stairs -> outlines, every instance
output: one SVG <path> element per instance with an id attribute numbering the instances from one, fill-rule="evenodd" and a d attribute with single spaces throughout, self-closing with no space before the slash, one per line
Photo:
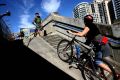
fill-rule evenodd
<path id="1" fill-rule="evenodd" d="M 57 49 L 57 46 L 59 42 L 63 39 L 61 36 L 57 35 L 50 35 L 48 36 L 44 36 L 43 39 L 50 44 L 53 48 Z"/>

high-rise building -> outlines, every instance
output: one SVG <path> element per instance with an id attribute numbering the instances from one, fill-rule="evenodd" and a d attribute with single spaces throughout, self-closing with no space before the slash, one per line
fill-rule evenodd
<path id="1" fill-rule="evenodd" d="M 94 22 L 99 23 L 103 22 L 101 20 L 99 6 L 100 8 L 99 4 L 103 1 L 101 0 L 93 0 L 93 3 L 91 3 L 92 13 L 94 20 Z"/>
<path id="2" fill-rule="evenodd" d="M 11 33 L 10 29 L 6 23 L 1 17 L 0 20 L 0 40 L 3 39 L 8 39 L 9 37 L 10 35 L 11 37 Z"/>
<path id="3" fill-rule="evenodd" d="M 104 7 L 102 8 L 103 10 L 102 9 L 103 13 L 100 14 L 104 14 L 103 18 L 104 16 L 104 19 L 103 21 L 105 22 L 101 22 L 107 24 L 111 24 L 111 19 L 109 9 L 108 4 L 110 0 L 105 0 L 100 4 Z"/>
<path id="4" fill-rule="evenodd" d="M 107 22 L 106 18 L 105 17 L 105 11 L 104 4 L 102 2 L 98 4 L 99 11 L 101 22 L 102 23 L 106 24 Z"/>
<path id="5" fill-rule="evenodd" d="M 92 15 L 94 19 L 94 22 L 98 23 L 109 24 L 113 23 L 114 18 L 114 14 L 113 7 L 111 6 L 116 6 L 115 5 L 112 4 L 111 1 L 112 0 L 93 0 L 93 2 L 89 4 L 88 2 L 84 2 L 80 3 L 76 6 L 75 7 L 73 13 L 74 11 L 74 16 L 75 18 L 79 18 L 83 19 L 84 16 L 88 14 Z M 119 14 L 116 16 L 119 17 L 120 15 L 120 10 L 119 12 L 120 7 L 118 7 L 116 12 L 118 12 L 115 14 Z M 118 6 L 120 6 L 120 0 L 119 1 L 119 5 L 116 5 Z"/>
<path id="6" fill-rule="evenodd" d="M 113 0 L 109 1 L 108 6 L 110 16 L 111 22 L 111 24 L 113 24 L 115 19 L 115 15 L 113 5 L 112 1 Z"/>
<path id="7" fill-rule="evenodd" d="M 109 9 L 108 4 L 110 0 L 94 0 L 92 4 L 91 5 L 93 13 L 94 21 L 94 22 L 107 24 L 111 24 L 111 19 Z"/>
<path id="8" fill-rule="evenodd" d="M 83 3 L 78 3 L 80 4 L 76 5 L 73 11 L 74 18 L 79 18 L 83 20 L 85 15 L 92 14 L 92 12 L 90 4 L 87 2 L 81 2 Z"/>
<path id="9" fill-rule="evenodd" d="M 120 0 L 112 0 L 114 9 L 115 17 L 116 19 L 120 19 Z"/>

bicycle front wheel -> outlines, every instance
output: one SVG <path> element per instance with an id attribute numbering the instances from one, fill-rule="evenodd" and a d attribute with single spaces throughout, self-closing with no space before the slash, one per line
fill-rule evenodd
<path id="1" fill-rule="evenodd" d="M 107 61 L 100 59 L 98 60 L 100 61 L 106 65 L 110 70 L 110 72 L 104 69 L 96 64 L 94 60 L 92 63 L 92 61 L 88 59 L 83 66 L 84 66 L 84 69 L 82 71 L 82 75 L 85 80 L 117 80 L 116 77 L 115 70 L 113 68 Z"/>
<path id="2" fill-rule="evenodd" d="M 70 43 L 71 42 L 65 39 L 64 39 L 62 40 L 58 43 L 57 50 L 58 57 L 62 60 L 62 61 L 67 62 L 72 58 L 73 50 L 72 44 Z"/>

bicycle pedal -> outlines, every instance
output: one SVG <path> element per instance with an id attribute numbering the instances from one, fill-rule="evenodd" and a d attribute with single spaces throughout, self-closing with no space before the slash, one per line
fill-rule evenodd
<path id="1" fill-rule="evenodd" d="M 69 63 L 70 66 L 72 63 L 72 61 L 67 62 Z"/>

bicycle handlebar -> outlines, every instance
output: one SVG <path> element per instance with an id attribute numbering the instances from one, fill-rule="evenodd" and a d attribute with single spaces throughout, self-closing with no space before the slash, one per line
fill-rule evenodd
<path id="1" fill-rule="evenodd" d="M 89 50 L 90 50 L 94 47 L 86 45 L 85 43 L 79 40 L 79 41 L 83 47 L 84 47 Z M 78 35 L 71 34 L 75 36 L 73 37 L 71 37 L 73 41 L 75 40 L 76 41 L 75 37 Z M 69 33 L 69 31 L 65 31 L 68 33 Z"/>
<path id="2" fill-rule="evenodd" d="M 70 31 L 65 31 L 68 33 L 73 35 L 75 36 L 71 38 L 74 38 L 78 36 L 71 33 L 68 32 Z M 77 32 L 72 30 L 71 30 L 73 32 Z"/>

